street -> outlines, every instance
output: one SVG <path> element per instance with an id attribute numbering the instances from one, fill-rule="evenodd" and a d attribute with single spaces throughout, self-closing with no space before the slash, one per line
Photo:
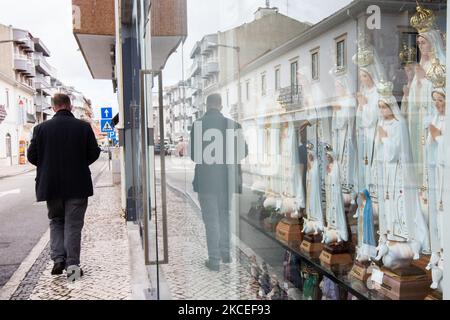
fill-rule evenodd
<path id="1" fill-rule="evenodd" d="M 35 171 L 11 177 L 0 179 L 0 218 L 2 222 L 0 225 L 0 288 L 7 282 L 30 252 L 48 228 L 48 222 L 45 202 L 37 203 L 35 197 Z M 91 166 L 92 177 L 93 181 L 108 161 L 108 156 L 102 153 L 101 158 Z"/>

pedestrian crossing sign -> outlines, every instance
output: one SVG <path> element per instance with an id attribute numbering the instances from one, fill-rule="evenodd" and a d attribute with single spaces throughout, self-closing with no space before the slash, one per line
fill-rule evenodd
<path id="1" fill-rule="evenodd" d="M 114 126 L 112 122 L 112 120 L 101 120 L 101 131 L 104 133 L 113 132 L 114 128 Z"/>

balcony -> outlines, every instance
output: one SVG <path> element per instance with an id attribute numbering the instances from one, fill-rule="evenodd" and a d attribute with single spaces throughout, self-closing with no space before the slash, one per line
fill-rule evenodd
<path id="1" fill-rule="evenodd" d="M 202 71 L 202 76 L 203 78 L 207 78 L 211 75 L 219 72 L 219 66 L 218 62 L 212 61 L 210 62 L 208 62 L 203 66 Z"/>
<path id="2" fill-rule="evenodd" d="M 46 60 L 42 53 L 35 53 L 35 62 L 36 70 L 46 76 L 50 76 L 53 74 L 54 70 Z"/>
<path id="3" fill-rule="evenodd" d="M 191 77 L 193 77 L 199 74 L 200 74 L 201 70 L 201 62 L 197 60 L 198 61 L 194 61 L 193 65 L 190 68 L 188 72 L 188 76 Z"/>
<path id="4" fill-rule="evenodd" d="M 45 94 L 50 95 L 52 94 L 52 90 L 49 88 L 53 86 L 51 85 L 49 77 L 46 77 L 42 75 L 37 75 L 37 76 L 34 81 L 35 88 L 38 90 L 42 90 Z"/>
<path id="5" fill-rule="evenodd" d="M 20 44 L 21 48 L 26 52 L 34 52 L 34 43 L 31 39 L 28 31 L 19 29 L 13 29 L 13 39 L 16 43 Z"/>
<path id="6" fill-rule="evenodd" d="M 280 94 L 278 98 L 278 101 L 281 106 L 287 110 L 285 111 L 292 111 L 301 109 L 303 106 L 302 102 L 303 98 L 302 93 L 302 87 L 300 86 L 291 86 L 280 89 Z"/>
<path id="7" fill-rule="evenodd" d="M 17 71 L 22 72 L 26 72 L 28 69 L 28 58 L 25 56 L 20 55 L 16 55 L 14 61 L 14 69 Z"/>
<path id="8" fill-rule="evenodd" d="M 48 57 L 50 56 L 50 52 L 49 50 L 42 41 L 42 40 L 38 38 L 34 38 L 33 40 L 35 49 L 35 51 L 42 53 L 44 56 Z"/>
<path id="9" fill-rule="evenodd" d="M 36 106 L 38 112 L 47 111 L 45 110 L 51 109 L 51 106 L 50 97 L 41 96 L 39 94 L 34 97 L 34 103 Z"/>

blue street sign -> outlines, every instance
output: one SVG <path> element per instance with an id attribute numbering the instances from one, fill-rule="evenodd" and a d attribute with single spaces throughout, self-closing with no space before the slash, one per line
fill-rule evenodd
<path id="1" fill-rule="evenodd" d="M 114 127 L 112 121 L 113 120 L 101 120 L 101 130 L 103 133 L 107 133 L 112 132 L 114 131 Z"/>
<path id="2" fill-rule="evenodd" d="M 109 132 L 108 134 L 108 138 L 114 140 L 116 139 L 116 132 L 112 131 L 114 132 Z"/>
<path id="3" fill-rule="evenodd" d="M 101 113 L 102 119 L 112 119 L 113 117 L 113 115 L 112 108 L 101 108 Z"/>

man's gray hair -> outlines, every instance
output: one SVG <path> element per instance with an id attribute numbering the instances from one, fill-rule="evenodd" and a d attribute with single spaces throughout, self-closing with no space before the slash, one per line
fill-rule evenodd
<path id="1" fill-rule="evenodd" d="M 219 110 L 219 112 L 222 108 L 222 99 L 220 94 L 212 94 L 207 97 L 206 104 L 207 110 L 214 109 Z"/>

